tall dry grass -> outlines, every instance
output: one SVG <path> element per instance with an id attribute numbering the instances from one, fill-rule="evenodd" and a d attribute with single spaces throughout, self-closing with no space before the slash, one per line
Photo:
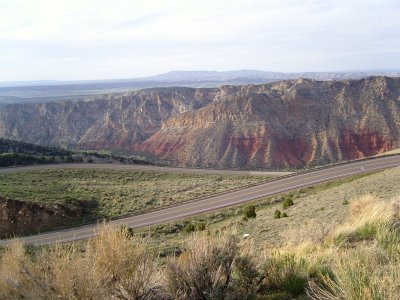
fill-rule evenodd
<path id="1" fill-rule="evenodd" d="M 332 266 L 332 272 L 333 276 L 324 276 L 322 281 L 319 285 L 311 281 L 308 292 L 309 296 L 315 299 L 320 299 L 331 300 L 335 299 L 362 300 L 360 299 L 373 300 L 383 299 L 394 300 L 399 299 L 400 291 L 400 262 L 398 257 L 391 256 L 379 248 L 373 247 L 371 248 L 365 248 L 349 251 L 340 255 L 334 262 Z"/>
<path id="2" fill-rule="evenodd" d="M 0 298 L 9 299 L 99 299 L 111 298 L 128 299 L 148 299 L 155 298 L 160 289 L 159 281 L 160 275 L 157 265 L 157 259 L 148 248 L 145 241 L 130 238 L 126 231 L 116 231 L 104 225 L 99 236 L 89 241 L 82 249 L 76 245 L 57 245 L 40 251 L 33 257 L 28 254 L 21 243 L 17 241 L 6 250 L 0 261 Z"/>
<path id="3" fill-rule="evenodd" d="M 315 299 L 347 299 L 351 300 L 366 299 L 389 299 L 398 300 L 400 295 L 400 197 L 386 200 L 367 195 L 351 203 L 349 221 L 335 229 L 327 239 L 331 243 L 331 247 L 339 247 L 330 266 L 332 273 L 328 276 L 321 276 L 322 283 L 311 282 L 308 294 Z"/>

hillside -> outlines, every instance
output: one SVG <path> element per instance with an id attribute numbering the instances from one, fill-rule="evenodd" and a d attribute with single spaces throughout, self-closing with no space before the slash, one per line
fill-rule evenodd
<path id="1" fill-rule="evenodd" d="M 400 179 L 400 168 L 395 168 L 374 173 L 355 176 L 294 191 L 257 200 L 249 204 L 223 209 L 216 212 L 207 213 L 188 219 L 167 224 L 153 226 L 151 234 L 154 240 L 154 245 L 166 249 L 179 248 L 186 237 L 182 229 L 186 225 L 190 223 L 196 225 L 204 223 L 207 231 L 214 232 L 222 231 L 226 228 L 235 228 L 239 234 L 248 233 L 256 242 L 254 246 L 259 249 L 263 247 L 281 247 L 289 240 L 298 240 L 305 234 L 323 235 L 344 222 L 349 215 L 349 204 L 356 200 L 361 195 L 372 195 L 380 199 L 388 199 L 400 194 L 400 187 L 398 183 Z M 245 207 L 252 204 L 256 206 L 256 218 L 250 218 L 244 222 L 243 217 L 243 211 Z M 273 218 L 276 210 L 286 213 L 288 217 Z M 284 200 L 291 200 L 294 205 L 283 208 Z M 150 230 L 147 228 L 137 233 L 145 233 Z M 300 232 L 302 227 L 307 232 Z"/>
<path id="2" fill-rule="evenodd" d="M 69 157 L 68 162 L 74 161 L 73 157 L 72 159 L 73 152 L 61 148 L 44 146 L 28 143 L 5 139 L 0 138 L 0 167 L 6 167 L 22 165 L 41 164 L 53 163 L 58 162 L 60 158 Z"/>
<path id="3" fill-rule="evenodd" d="M 8 153 L 29 154 L 33 155 L 52 156 L 59 156 L 63 155 L 65 156 L 74 154 L 72 152 L 61 148 L 44 146 L 28 143 L 5 139 L 0 138 L 0 154 Z"/>
<path id="4" fill-rule="evenodd" d="M 27 249 L 18 241 L 6 248 L 0 255 L 0 297 L 6 299 L 51 299 L 55 298 L 70 299 L 114 298 L 129 299 L 288 299 L 380 299 L 397 300 L 400 290 L 397 283 L 400 270 L 399 215 L 399 196 L 389 199 L 379 199 L 372 196 L 365 196 L 353 200 L 349 206 L 349 215 L 343 223 L 322 234 L 311 231 L 305 225 L 299 227 L 297 240 L 289 240 L 284 246 L 271 249 L 265 248 L 261 252 L 252 246 L 258 241 L 248 237 L 243 239 L 231 227 L 222 233 L 216 232 L 199 233 L 189 236 L 184 243 L 182 252 L 175 253 L 166 259 L 157 255 L 157 251 L 149 245 L 150 238 L 132 236 L 128 229 L 117 230 L 108 226 L 98 228 L 100 235 L 84 243 L 74 243 L 66 246 L 52 245 L 45 247 Z"/>
<path id="5" fill-rule="evenodd" d="M 299 168 L 371 156 L 400 147 L 400 78 L 371 77 L 366 79 L 338 81 L 291 80 L 261 85 L 229 86 L 209 89 L 175 88 L 159 88 L 114 95 L 89 101 L 10 105 L 0 108 L 0 137 L 11 138 L 46 145 L 57 145 L 69 148 L 92 149 L 105 149 L 115 151 L 124 151 L 146 155 L 151 158 L 167 160 L 177 165 L 230 168 L 259 168 L 276 169 Z"/>
<path id="6" fill-rule="evenodd" d="M 43 146 L 35 144 L 0 138 L 0 167 L 8 167 L 28 165 L 39 164 L 70 163 L 109 163 L 140 164 L 149 164 L 149 162 L 140 157 L 115 155 L 103 152 L 101 153 L 93 151 L 78 151 L 66 150 L 59 147 Z"/>

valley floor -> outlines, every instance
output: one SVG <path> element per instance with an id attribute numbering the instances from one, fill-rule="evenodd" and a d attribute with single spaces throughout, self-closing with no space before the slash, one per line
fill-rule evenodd
<path id="1" fill-rule="evenodd" d="M 140 171 L 140 166 L 120 165 L 116 169 L 110 168 L 103 168 L 108 165 L 89 165 L 93 168 L 86 169 L 84 165 L 67 165 L 59 170 L 59 165 L 54 165 L 54 169 L 50 166 L 7 169 L 11 171 L 18 170 L 18 172 L 12 172 L 0 173 L 0 197 L 11 199 L 50 205 L 59 204 L 67 205 L 67 208 L 82 210 L 81 218 L 73 220 L 73 224 L 81 224 L 87 222 L 95 222 L 99 220 L 119 217 L 127 214 L 142 213 L 153 209 L 184 202 L 195 198 L 202 197 L 222 192 L 239 187 L 261 182 L 271 178 L 266 176 L 259 176 L 241 175 L 247 173 L 232 173 L 240 175 L 199 174 L 173 173 L 145 171 Z M 71 225 L 67 217 L 64 224 Z M 23 218 L 22 214 L 11 218 Z M 13 220 L 17 226 L 19 220 Z"/>

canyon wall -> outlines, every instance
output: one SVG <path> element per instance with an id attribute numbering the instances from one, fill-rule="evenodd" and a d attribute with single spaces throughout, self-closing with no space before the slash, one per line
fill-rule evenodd
<path id="1" fill-rule="evenodd" d="M 0 137 L 20 140 L 47 145 L 57 145 L 71 148 L 121 150 L 137 154 L 142 154 L 169 161 L 177 165 L 202 167 L 276 169 L 299 168 L 370 156 L 400 147 L 400 78 L 371 77 L 366 79 L 338 81 L 317 81 L 304 79 L 284 81 L 262 85 L 227 86 L 211 89 L 169 88 L 143 90 L 122 95 L 111 95 L 106 99 L 100 99 L 83 102 L 70 102 L 18 105 L 8 105 L 0 108 Z"/>

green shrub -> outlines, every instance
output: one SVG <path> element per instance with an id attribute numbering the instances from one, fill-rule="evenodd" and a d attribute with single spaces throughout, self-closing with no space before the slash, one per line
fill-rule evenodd
<path id="1" fill-rule="evenodd" d="M 342 203 L 342 205 L 348 205 L 349 203 L 349 202 L 346 198 Z"/>
<path id="2" fill-rule="evenodd" d="M 291 295 L 296 297 L 304 293 L 304 291 L 308 281 L 303 275 L 292 273 L 287 277 L 285 283 L 284 281 L 283 289 L 291 294 Z"/>
<path id="3" fill-rule="evenodd" d="M 285 218 L 289 216 L 285 213 L 287 212 L 284 212 L 281 214 L 281 218 Z"/>
<path id="4" fill-rule="evenodd" d="M 285 209 L 289 207 L 290 206 L 294 205 L 294 203 L 292 199 L 293 198 L 286 198 L 283 202 L 283 209 Z"/>
<path id="5" fill-rule="evenodd" d="M 250 206 L 245 207 L 243 213 L 245 219 L 254 218 L 256 218 L 257 214 L 256 215 L 255 207 L 254 205 L 250 205 Z"/>
<path id="6" fill-rule="evenodd" d="M 206 224 L 203 222 L 199 223 L 196 225 L 196 230 L 198 231 L 202 231 L 206 229 Z"/>
<path id="7" fill-rule="evenodd" d="M 303 259 L 297 259 L 292 255 L 283 255 L 285 256 L 277 255 L 279 256 L 274 256 L 268 259 L 265 264 L 264 269 L 266 281 L 267 287 L 266 285 L 267 290 L 271 291 L 280 292 L 286 292 L 291 294 L 292 298 L 297 297 L 304 293 L 308 282 L 307 265 Z"/>
<path id="8" fill-rule="evenodd" d="M 190 233 L 195 231 L 195 225 L 191 223 L 189 223 L 184 227 L 184 231 L 187 233 Z"/>
<path id="9" fill-rule="evenodd" d="M 256 299 L 258 284 L 260 277 L 260 275 L 253 260 L 249 257 L 245 256 L 243 257 L 238 257 L 235 262 L 234 274 L 235 280 L 235 288 L 237 296 L 240 296 L 240 299 Z"/>
<path id="10" fill-rule="evenodd" d="M 274 214 L 274 218 L 276 219 L 281 218 L 281 211 L 278 209 L 277 209 Z"/>
<path id="11" fill-rule="evenodd" d="M 362 227 L 357 229 L 355 233 L 355 236 L 356 240 L 369 240 L 374 238 L 377 232 L 377 227 L 375 224 L 367 223 Z"/>

